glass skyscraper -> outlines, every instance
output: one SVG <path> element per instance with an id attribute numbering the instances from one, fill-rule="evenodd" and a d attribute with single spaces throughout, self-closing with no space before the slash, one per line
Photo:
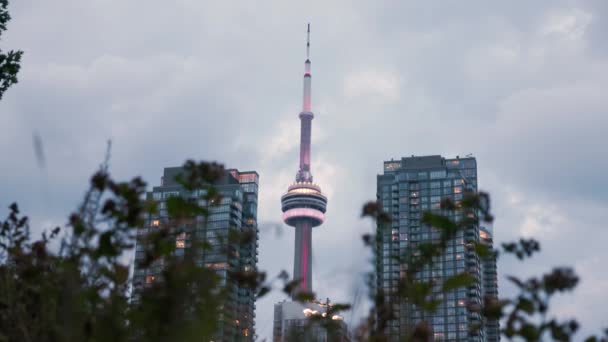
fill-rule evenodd
<path id="1" fill-rule="evenodd" d="M 147 268 L 140 266 L 145 257 L 145 235 L 161 227 L 169 227 L 171 238 L 175 240 L 175 256 L 183 256 L 190 247 L 194 238 L 207 241 L 210 246 L 196 256 L 198 266 L 212 268 L 220 277 L 221 285 L 225 286 L 227 293 L 227 302 L 223 303 L 219 320 L 219 328 L 214 341 L 253 341 L 255 333 L 254 325 L 255 293 L 253 289 L 241 286 L 227 275 L 232 271 L 257 271 L 258 230 L 257 226 L 258 176 L 256 171 L 240 172 L 234 169 L 226 170 L 222 179 L 211 185 L 221 194 L 220 203 L 209 204 L 205 199 L 207 194 L 205 190 L 188 191 L 174 179 L 185 171 L 180 167 L 165 168 L 160 187 L 156 185 L 146 198 L 158 202 L 159 212 L 155 215 L 147 215 L 143 226 L 138 228 L 133 281 L 133 301 L 138 303 L 141 290 L 162 278 L 163 259 L 156 260 Z M 207 208 L 209 213 L 207 217 L 197 217 L 187 223 L 172 220 L 168 217 L 166 200 L 173 196 L 179 196 L 196 200 L 199 206 Z M 255 235 L 248 244 L 239 244 L 236 251 L 234 245 L 229 246 L 228 235 L 229 229 L 253 231 Z"/>
<path id="2" fill-rule="evenodd" d="M 388 322 L 387 332 L 390 341 L 398 341 L 406 337 L 419 322 L 426 321 L 431 328 L 435 341 L 499 341 L 498 322 L 485 320 L 479 311 L 486 296 L 497 297 L 496 262 L 495 257 L 480 258 L 473 249 L 474 243 L 483 243 L 492 247 L 492 229 L 487 227 L 473 226 L 457 233 L 456 237 L 450 240 L 441 256 L 434 258 L 433 262 L 416 274 L 416 279 L 434 282 L 433 297 L 442 301 L 433 313 L 424 312 L 414 305 L 396 297 L 398 283 L 408 266 L 407 260 L 399 259 L 422 242 L 439 242 L 440 232 L 421 223 L 422 214 L 426 211 L 448 215 L 457 221 L 459 213 L 441 210 L 442 198 L 449 198 L 457 203 L 462 200 L 465 191 L 478 191 L 476 158 L 471 157 L 448 159 L 433 154 L 433 156 L 407 157 L 397 160 L 384 161 L 384 173 L 377 176 L 377 199 L 382 208 L 392 219 L 388 224 L 379 223 L 377 229 L 378 243 L 376 251 L 377 287 L 387 294 L 395 318 Z M 476 280 L 471 286 L 441 293 L 442 281 L 462 272 L 468 272 Z"/>

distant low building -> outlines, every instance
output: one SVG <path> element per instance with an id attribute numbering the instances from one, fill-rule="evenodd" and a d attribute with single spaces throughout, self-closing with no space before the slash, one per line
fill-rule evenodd
<path id="1" fill-rule="evenodd" d="M 327 317 L 327 311 L 331 304 L 315 302 L 301 303 L 290 301 L 284 301 L 274 305 L 274 315 L 273 342 L 288 342 L 295 341 L 318 342 L 334 341 L 337 342 L 350 341 L 346 325 L 341 315 L 332 315 L 332 317 Z"/>

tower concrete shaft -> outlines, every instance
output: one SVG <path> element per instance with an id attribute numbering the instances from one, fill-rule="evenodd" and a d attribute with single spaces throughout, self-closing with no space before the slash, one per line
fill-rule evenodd
<path id="1" fill-rule="evenodd" d="M 310 220 L 302 220 L 296 224 L 295 228 L 294 271 L 294 279 L 299 279 L 301 280 L 299 288 L 300 291 L 308 292 L 312 292 L 312 239 L 311 241 L 312 226 Z"/>
<path id="2" fill-rule="evenodd" d="M 312 228 L 320 225 L 324 222 L 327 202 L 327 198 L 323 195 L 319 186 L 312 183 L 311 162 L 311 126 L 314 115 L 311 109 L 311 63 L 309 58 L 310 40 L 310 26 L 308 24 L 305 68 L 302 112 L 298 115 L 301 121 L 300 154 L 300 160 L 299 169 L 296 175 L 296 182 L 289 187 L 287 193 L 283 195 L 281 199 L 282 203 L 283 219 L 286 224 L 295 228 L 294 269 L 294 279 L 300 281 L 296 292 L 312 293 L 312 241 L 311 236 Z"/>

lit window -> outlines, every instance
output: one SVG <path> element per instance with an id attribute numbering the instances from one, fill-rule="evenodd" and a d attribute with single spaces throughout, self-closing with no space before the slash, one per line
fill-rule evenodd
<path id="1" fill-rule="evenodd" d="M 385 170 L 385 171 L 389 171 L 397 169 L 401 167 L 401 163 L 399 162 L 389 162 L 384 164 Z"/>
<path id="2" fill-rule="evenodd" d="M 153 275 L 148 275 L 145 280 L 146 284 L 150 284 L 155 281 L 155 276 Z"/>
<path id="3" fill-rule="evenodd" d="M 488 234 L 484 231 L 480 231 L 480 237 L 484 239 L 487 239 L 488 238 Z"/>
<path id="4" fill-rule="evenodd" d="M 288 193 L 293 193 L 312 194 L 320 194 L 320 192 L 319 191 L 315 189 L 305 188 L 296 188 L 288 191 Z"/>
<path id="5" fill-rule="evenodd" d="M 219 262 L 217 263 L 207 263 L 206 266 L 207 267 L 211 269 L 223 269 L 227 267 L 227 263 L 223 262 Z"/>
<path id="6" fill-rule="evenodd" d="M 238 178 L 240 183 L 248 183 L 253 182 L 257 183 L 258 182 L 258 178 L 257 174 L 251 173 L 247 174 L 240 174 Z"/>
<path id="7" fill-rule="evenodd" d="M 160 223 L 158 219 L 156 219 L 152 221 L 152 226 L 159 226 Z"/>
<path id="8" fill-rule="evenodd" d="M 185 232 L 181 232 L 183 233 L 179 233 L 176 238 L 176 248 L 185 248 L 185 242 L 186 236 Z"/>

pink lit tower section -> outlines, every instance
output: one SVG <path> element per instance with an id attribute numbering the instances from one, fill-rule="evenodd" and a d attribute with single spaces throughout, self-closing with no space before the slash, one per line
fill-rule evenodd
<path id="1" fill-rule="evenodd" d="M 323 195 L 319 186 L 314 184 L 310 166 L 311 142 L 311 125 L 314 115 L 311 110 L 311 63 L 309 58 L 310 42 L 310 25 L 308 23 L 306 52 L 307 58 L 305 62 L 303 105 L 302 111 L 299 115 L 301 123 L 300 156 L 299 170 L 296 175 L 296 181 L 288 187 L 288 191 L 281 197 L 283 219 L 286 224 L 295 228 L 294 278 L 300 281 L 297 292 L 312 292 L 312 267 L 311 263 L 312 255 L 312 245 L 311 236 L 312 228 L 319 226 L 324 222 L 327 203 L 327 198 Z"/>

